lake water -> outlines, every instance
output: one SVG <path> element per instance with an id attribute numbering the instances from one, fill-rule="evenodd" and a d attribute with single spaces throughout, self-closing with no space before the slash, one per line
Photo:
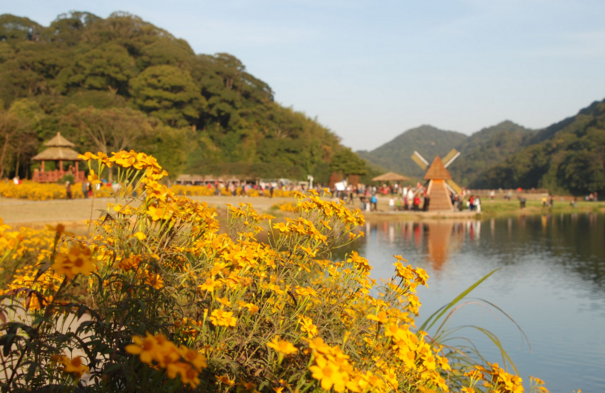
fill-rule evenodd
<path id="1" fill-rule="evenodd" d="M 489 310 L 477 305 L 464 306 L 453 318 L 452 325 L 476 325 L 487 328 L 496 334 L 515 363 L 522 378 L 527 382 L 530 375 L 543 379 L 551 392 L 571 392 L 577 388 L 585 392 L 605 392 L 605 215 L 579 214 L 532 216 L 458 222 L 443 220 L 417 223 L 384 221 L 368 222 L 365 229 L 366 237 L 353 247 L 373 265 L 372 278 L 390 278 L 393 274 L 394 255 L 402 255 L 411 264 L 426 269 L 430 276 L 428 289 L 420 288 L 419 294 L 422 305 L 417 326 L 434 311 L 454 298 L 469 286 L 494 269 L 500 269 L 468 296 L 492 302 L 509 314 L 522 328 L 530 340 L 531 350 L 514 324 L 500 314 L 493 315 Z M 503 363 L 498 350 L 486 337 L 472 329 L 464 329 L 464 334 L 473 340 L 483 355 L 492 362 Z"/>

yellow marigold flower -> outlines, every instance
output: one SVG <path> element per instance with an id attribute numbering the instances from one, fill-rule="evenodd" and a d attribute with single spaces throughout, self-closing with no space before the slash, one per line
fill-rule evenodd
<path id="1" fill-rule="evenodd" d="M 140 255 L 134 255 L 120 261 L 116 266 L 116 267 L 121 269 L 125 271 L 128 271 L 138 266 L 142 258 Z"/>
<path id="2" fill-rule="evenodd" d="M 207 361 L 206 356 L 190 348 L 183 346 L 179 347 L 179 352 L 184 359 L 192 365 L 196 370 L 200 371 L 207 367 Z"/>
<path id="3" fill-rule="evenodd" d="M 139 355 L 140 359 L 143 363 L 149 364 L 151 365 L 155 355 L 160 352 L 160 348 L 155 338 L 148 333 L 147 332 L 147 337 L 144 339 L 138 336 L 133 337 L 134 344 L 127 345 L 125 349 L 129 354 Z"/>
<path id="4" fill-rule="evenodd" d="M 275 336 L 271 342 L 267 343 L 267 347 L 274 349 L 275 351 L 285 355 L 289 355 L 298 352 L 298 349 L 294 345 L 289 342 L 285 340 L 279 340 L 279 336 Z"/>
<path id="5" fill-rule="evenodd" d="M 230 380 L 227 376 L 215 376 L 220 382 L 229 386 L 233 386 L 235 385 L 235 381 L 234 380 Z"/>
<path id="6" fill-rule="evenodd" d="M 73 378 L 80 379 L 84 373 L 89 373 L 89 367 L 82 364 L 82 358 L 79 356 L 77 356 L 70 360 L 70 359 L 62 355 L 57 359 L 60 364 L 62 364 L 62 372 L 69 374 L 72 374 Z"/>
<path id="7" fill-rule="evenodd" d="M 273 228 L 278 230 L 283 233 L 288 233 L 290 232 L 290 228 L 287 224 L 283 223 L 278 223 L 273 226 Z"/>
<path id="8" fill-rule="evenodd" d="M 302 331 L 306 333 L 310 339 L 316 336 L 317 336 L 318 332 L 317 327 L 312 323 L 312 319 L 307 317 L 302 317 L 300 320 L 300 324 L 302 325 L 301 330 Z"/>
<path id="9" fill-rule="evenodd" d="M 52 266 L 55 271 L 59 274 L 65 274 L 70 279 L 81 273 L 85 275 L 89 275 L 96 268 L 91 257 L 92 251 L 87 247 L 78 243 L 70 249 L 68 253 L 60 253 L 56 255 L 54 264 Z"/>
<path id="10" fill-rule="evenodd" d="M 79 153 L 78 158 L 84 161 L 88 161 L 91 159 L 97 160 L 98 158 L 97 156 L 90 152 L 86 152 L 84 155 L 80 154 Z"/>
<path id="11" fill-rule="evenodd" d="M 217 287 L 219 288 L 223 285 L 218 281 L 217 281 L 212 278 L 208 278 L 205 282 L 205 283 L 198 286 L 199 289 L 203 291 L 213 292 Z"/>
<path id="12" fill-rule="evenodd" d="M 429 277 L 425 270 L 421 268 L 416 268 L 415 270 L 416 278 L 417 282 L 428 287 L 427 282 L 427 281 Z"/>
<path id="13" fill-rule="evenodd" d="M 167 365 L 166 370 L 167 370 L 167 374 L 170 378 L 175 379 L 177 375 L 179 375 L 183 384 L 187 384 L 194 388 L 201 383 L 198 377 L 199 373 L 188 363 L 180 362 L 175 362 Z"/>
<path id="14" fill-rule="evenodd" d="M 234 316 L 233 318 L 233 313 L 225 311 L 219 309 L 215 309 L 211 314 L 210 319 L 211 323 L 216 326 L 220 326 L 235 327 L 237 320 Z"/>
<path id="15" fill-rule="evenodd" d="M 154 273 L 148 272 L 146 278 L 145 283 L 150 286 L 157 290 L 158 290 L 164 287 L 164 283 L 163 279 L 159 273 Z"/>
<path id="16" fill-rule="evenodd" d="M 324 357 L 320 355 L 315 358 L 316 365 L 309 367 L 309 369 L 312 373 L 312 377 L 320 381 L 321 383 L 321 387 L 325 390 L 329 390 L 333 387 L 336 392 L 344 392 L 347 380 L 347 375 L 339 372 L 339 368 L 334 363 L 330 362 Z"/>
<path id="17" fill-rule="evenodd" d="M 353 251 L 350 256 L 347 260 L 348 261 L 346 262 L 353 263 L 356 268 L 363 271 L 368 271 L 373 269 L 369 264 L 368 260 L 362 257 L 355 251 Z"/>
<path id="18" fill-rule="evenodd" d="M 168 207 L 164 206 L 159 208 L 152 206 L 151 205 L 148 209 L 147 214 L 151 217 L 153 221 L 157 221 L 161 219 L 164 220 L 169 219 L 172 217 L 173 213 Z"/>
<path id="19" fill-rule="evenodd" d="M 379 323 L 386 324 L 388 321 L 388 316 L 386 312 L 382 311 L 375 315 L 371 314 L 366 317 L 367 319 L 379 322 Z"/>
<path id="20" fill-rule="evenodd" d="M 139 231 L 132 235 L 140 241 L 142 241 L 146 239 L 148 237 L 142 232 Z"/>
<path id="21" fill-rule="evenodd" d="M 241 306 L 246 308 L 249 310 L 250 314 L 254 314 L 259 311 L 259 307 L 254 304 L 250 303 L 244 303 L 242 302 Z"/>
<path id="22" fill-rule="evenodd" d="M 226 298 L 217 298 L 217 301 L 223 305 L 229 307 L 231 306 L 231 302 L 225 297 Z"/>

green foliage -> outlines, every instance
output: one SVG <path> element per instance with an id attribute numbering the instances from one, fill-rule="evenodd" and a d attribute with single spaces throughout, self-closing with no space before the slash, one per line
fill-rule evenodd
<path id="1" fill-rule="evenodd" d="M 131 82 L 134 100 L 134 104 L 142 110 L 172 126 L 186 126 L 198 118 L 200 109 L 205 106 L 205 102 L 188 71 L 184 71 L 176 67 L 167 65 L 149 67 Z"/>
<path id="2" fill-rule="evenodd" d="M 539 133 L 537 140 L 541 141 L 528 147 L 509 157 L 502 163 L 487 170 L 475 184 L 481 187 L 493 188 L 497 187 L 510 188 L 547 188 L 552 192 L 571 192 L 578 195 L 605 191 L 605 101 L 592 104 L 574 117 L 556 124 Z"/>
<path id="3" fill-rule="evenodd" d="M 353 175 L 360 175 L 362 176 L 367 174 L 366 162 L 348 148 L 344 148 L 337 152 L 332 158 L 330 164 L 330 168 L 332 172 L 340 173 L 346 176 Z"/>
<path id="4" fill-rule="evenodd" d="M 338 137 L 329 130 L 303 114 L 275 103 L 269 85 L 248 73 L 240 59 L 225 53 L 196 55 L 186 42 L 130 14 L 115 13 L 104 19 L 85 12 L 71 12 L 60 16 L 46 28 L 28 19 L 7 15 L 0 16 L 0 103 L 3 109 L 24 98 L 36 103 L 43 113 L 34 130 L 38 140 L 32 153 L 23 157 L 26 164 L 34 153 L 42 149 L 42 142 L 60 131 L 76 145 L 76 150 L 114 151 L 120 147 L 151 152 L 176 176 L 178 172 L 227 174 L 236 171 L 269 177 L 284 176 L 301 178 L 326 172 L 333 153 L 341 148 Z M 117 142 L 117 131 L 131 124 L 134 129 L 124 129 L 127 141 Z"/>
<path id="5" fill-rule="evenodd" d="M 448 169 L 456 182 L 463 186 L 468 186 L 481 177 L 481 175 L 485 169 L 502 162 L 510 155 L 515 153 L 530 143 L 530 139 L 535 135 L 534 131 L 527 129 L 509 121 L 505 121 L 495 126 L 485 128 L 473 134 L 455 147 L 462 154 Z"/>

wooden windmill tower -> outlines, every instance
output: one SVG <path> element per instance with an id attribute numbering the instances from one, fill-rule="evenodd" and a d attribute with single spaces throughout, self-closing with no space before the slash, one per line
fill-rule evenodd
<path id="1" fill-rule="evenodd" d="M 415 162 L 424 170 L 428 170 L 423 178 L 428 181 L 427 193 L 430 199 L 428 211 L 452 211 L 452 205 L 450 197 L 451 193 L 460 193 L 461 189 L 457 184 L 452 181 L 450 172 L 446 169 L 461 153 L 453 149 L 442 159 L 437 155 L 430 167 L 428 163 L 416 150 L 411 158 Z"/>

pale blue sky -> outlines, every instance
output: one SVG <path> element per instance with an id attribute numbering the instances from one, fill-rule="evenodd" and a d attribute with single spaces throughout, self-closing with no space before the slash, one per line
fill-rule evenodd
<path id="1" fill-rule="evenodd" d="M 531 128 L 540 128 L 573 114 L 593 101 L 605 99 L 605 0 L 366 0 L 270 0 L 158 1 L 110 0 L 98 1 L 0 0 L 0 12 L 26 16 L 46 26 L 59 14 L 72 10 L 88 11 L 105 18 L 115 10 L 131 12 L 187 41 L 197 53 L 228 52 L 240 58 L 252 74 L 267 82 L 275 92 L 277 101 L 314 117 L 342 137 L 344 144 L 356 149 L 373 149 L 409 128 L 425 124 L 469 134 L 507 119 Z"/>

